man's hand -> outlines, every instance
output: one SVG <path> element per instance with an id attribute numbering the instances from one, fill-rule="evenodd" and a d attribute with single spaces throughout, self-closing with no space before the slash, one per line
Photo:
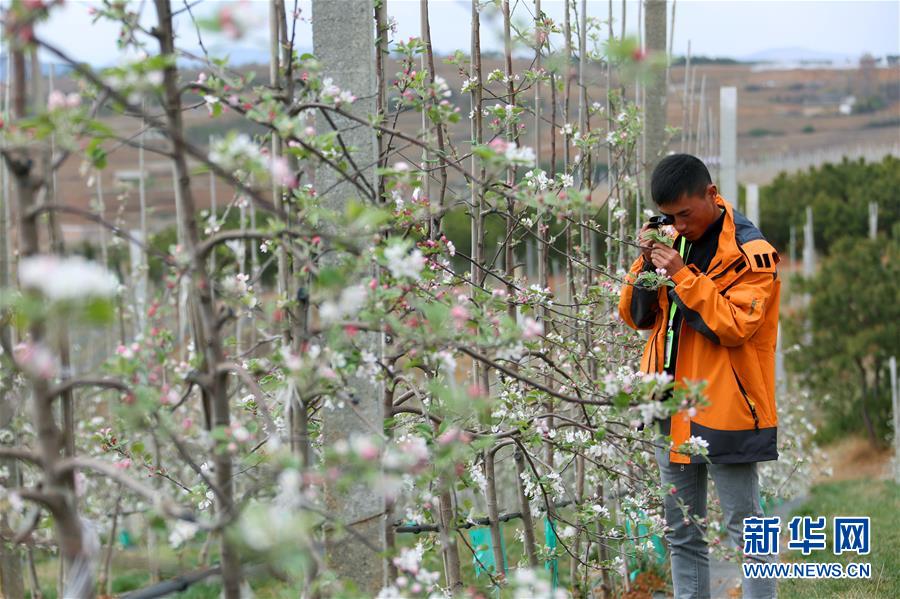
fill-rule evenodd
<path id="1" fill-rule="evenodd" d="M 656 242 L 652 244 L 651 256 L 650 259 L 657 268 L 665 269 L 667 276 L 671 277 L 680 270 L 685 267 L 683 260 L 678 251 L 663 244 Z"/>
<path id="2" fill-rule="evenodd" d="M 651 229 L 649 222 L 643 225 L 639 232 L 638 239 L 642 254 L 646 263 L 651 262 L 651 254 L 654 242 L 650 239 L 644 237 L 644 234 Z"/>

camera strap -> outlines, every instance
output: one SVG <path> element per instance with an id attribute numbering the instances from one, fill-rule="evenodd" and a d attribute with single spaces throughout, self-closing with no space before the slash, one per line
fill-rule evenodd
<path id="1" fill-rule="evenodd" d="M 667 326 L 664 368 L 669 368 L 671 360 L 671 356 L 674 343 L 674 317 L 677 309 L 677 305 L 673 300 L 670 306 Z M 679 254 L 685 262 L 687 258 L 685 252 L 686 239 L 681 236 L 680 241 Z M 690 252 L 690 245 L 687 249 L 687 256 Z"/>

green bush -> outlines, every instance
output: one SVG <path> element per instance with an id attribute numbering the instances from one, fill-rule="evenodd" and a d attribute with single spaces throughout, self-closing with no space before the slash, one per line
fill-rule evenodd
<path id="1" fill-rule="evenodd" d="M 760 227 L 767 238 L 782 253 L 787 252 L 791 226 L 796 226 L 798 249 L 802 243 L 802 233 L 806 206 L 813 206 L 816 248 L 820 252 L 828 254 L 832 244 L 842 237 L 862 237 L 868 235 L 868 202 L 879 203 L 879 233 L 888 233 L 900 217 L 900 204 L 897 200 L 897 191 L 900 187 L 900 158 L 886 155 L 881 162 L 866 162 L 862 159 L 852 161 L 846 158 L 839 164 L 828 164 L 793 174 L 781 173 L 770 184 L 760 188 Z"/>
<path id="2" fill-rule="evenodd" d="M 757 127 L 750 130 L 743 135 L 751 137 L 783 136 L 784 132 L 780 130 L 773 130 L 765 128 L 761 128 Z"/>

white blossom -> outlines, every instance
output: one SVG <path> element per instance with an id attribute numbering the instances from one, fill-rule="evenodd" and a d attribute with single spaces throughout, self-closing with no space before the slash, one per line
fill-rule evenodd
<path id="1" fill-rule="evenodd" d="M 452 96 L 452 92 L 449 87 L 446 81 L 442 76 L 436 75 L 435 78 L 435 85 L 437 89 L 437 93 L 439 96 L 447 98 Z"/>
<path id="2" fill-rule="evenodd" d="M 324 323 L 332 323 L 340 319 L 357 313 L 364 305 L 367 295 L 367 291 L 363 285 L 359 284 L 345 288 L 341 293 L 338 301 L 327 300 L 320 305 L 319 312 L 320 317 Z"/>
<path id="3" fill-rule="evenodd" d="M 194 537 L 199 530 L 199 526 L 194 523 L 182 520 L 178 520 L 170 532 L 168 539 L 170 544 L 173 549 L 177 549 Z"/>
<path id="4" fill-rule="evenodd" d="M 414 574 L 418 572 L 420 567 L 421 562 L 424 555 L 424 546 L 419 542 L 414 548 L 402 548 L 399 555 L 393 559 L 393 564 L 400 570 Z"/>
<path id="5" fill-rule="evenodd" d="M 692 435 L 687 439 L 686 445 L 693 450 L 697 450 L 708 449 L 709 444 L 706 440 L 701 437 Z"/>
<path id="6" fill-rule="evenodd" d="M 530 187 L 539 189 L 540 190 L 546 190 L 548 186 L 549 182 L 546 172 L 540 169 L 535 169 L 527 172 L 525 175 L 526 184 Z"/>
<path id="7" fill-rule="evenodd" d="M 239 134 L 231 137 L 215 140 L 209 153 L 209 159 L 227 170 L 235 170 L 248 166 L 263 167 L 262 156 L 260 149 L 247 134 Z"/>
<path id="8" fill-rule="evenodd" d="M 50 255 L 37 255 L 21 259 L 19 275 L 22 286 L 39 292 L 51 301 L 72 301 L 92 297 L 110 297 L 115 295 L 119 284 L 117 278 L 105 268 L 80 256 L 61 257 Z"/>
<path id="9" fill-rule="evenodd" d="M 403 278 L 407 277 L 415 280 L 419 279 L 422 268 L 424 267 L 425 259 L 422 253 L 418 248 L 414 248 L 410 253 L 408 250 L 408 244 L 404 243 L 395 243 L 384 250 L 384 255 L 387 262 L 387 266 L 391 273 L 396 278 Z"/>
<path id="10" fill-rule="evenodd" d="M 484 473 L 480 467 L 473 465 L 468 469 L 473 480 L 481 491 L 484 492 L 487 487 L 487 482 Z"/>
<path id="11" fill-rule="evenodd" d="M 534 166 L 536 159 L 535 151 L 529 147 L 519 147 L 514 143 L 509 143 L 504 153 L 506 159 L 511 163 L 515 165 L 526 166 Z"/>
<path id="12" fill-rule="evenodd" d="M 218 97 L 210 95 L 204 95 L 203 98 L 206 104 L 207 109 L 209 114 L 212 115 L 214 111 L 215 105 L 220 103 L 220 99 Z"/>

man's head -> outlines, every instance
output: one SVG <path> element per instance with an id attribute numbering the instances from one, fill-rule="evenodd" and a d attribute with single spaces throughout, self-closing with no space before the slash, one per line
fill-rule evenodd
<path id="1" fill-rule="evenodd" d="M 653 171 L 651 182 L 651 194 L 661 213 L 674 217 L 674 228 L 689 241 L 697 240 L 720 215 L 720 208 L 716 205 L 717 187 L 712 182 L 708 169 L 700 159 L 688 154 L 675 154 L 663 158 Z"/>

